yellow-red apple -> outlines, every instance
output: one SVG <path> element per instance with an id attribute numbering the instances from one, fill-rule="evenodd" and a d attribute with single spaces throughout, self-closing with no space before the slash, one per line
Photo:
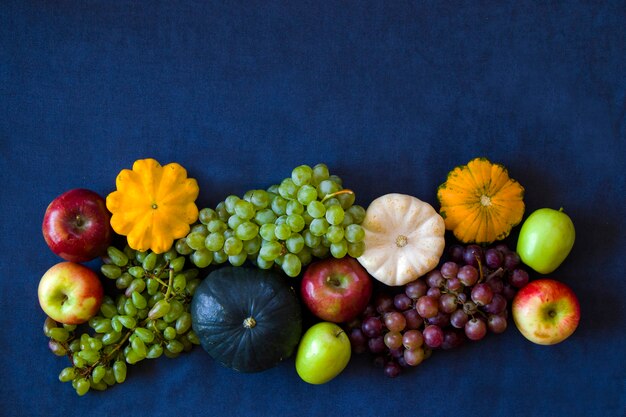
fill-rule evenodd
<path id="1" fill-rule="evenodd" d="M 552 345 L 561 342 L 573 334 L 579 324 L 580 316 L 580 307 L 578 299 L 573 291 L 566 285 L 556 280 L 544 278 L 530 282 L 519 290 L 512 303 L 512 313 L 514 322 L 522 335 L 532 342 L 544 345 Z"/>
<path id="2" fill-rule="evenodd" d="M 101 305 L 104 294 L 102 285 L 99 278 L 95 272 L 83 265 L 71 262 L 62 262 L 53 266 L 42 276 L 38 288 L 38 297 L 41 308 L 51 319 L 64 324 L 80 324 L 87 321 L 97 313 Z"/>

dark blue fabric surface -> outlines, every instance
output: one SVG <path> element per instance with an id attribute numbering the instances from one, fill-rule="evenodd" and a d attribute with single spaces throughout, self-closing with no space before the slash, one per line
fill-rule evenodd
<path id="1" fill-rule="evenodd" d="M 626 9 L 624 2 L 294 2 L 216 2 L 182 1 L 3 1 L 0 7 L 0 151 L 3 193 L 0 203 L 0 301 L 1 355 L 0 414 L 5 416 L 108 415 L 158 416 L 229 415 L 337 416 L 341 415 L 626 416 L 625 238 L 626 70 Z M 506 333 L 452 351 L 436 353 L 420 367 L 394 380 L 386 378 L 363 357 L 356 357 L 341 376 L 322 386 L 308 386 L 297 377 L 292 360 L 261 374 L 242 375 L 216 365 L 200 348 L 175 360 L 161 359 L 133 366 L 124 385 L 80 398 L 56 377 L 67 362 L 49 353 L 41 329 L 44 318 L 35 293 L 41 275 L 59 259 L 47 249 L 40 230 L 43 213 L 50 200 L 72 187 L 88 187 L 104 195 L 114 190 L 116 174 L 139 158 L 154 157 L 163 163 L 179 161 L 200 184 L 199 206 L 214 205 L 226 196 L 276 183 L 299 164 L 325 162 L 357 193 L 357 203 L 366 206 L 374 197 L 391 192 L 409 193 L 436 205 L 435 192 L 449 170 L 479 154 L 503 163 L 526 190 L 527 213 L 541 207 L 564 207 L 577 227 L 577 240 L 570 257 L 552 276 L 570 285 L 581 299 L 582 319 L 578 331 L 564 343 L 549 348 L 531 344 L 511 324 Z"/>

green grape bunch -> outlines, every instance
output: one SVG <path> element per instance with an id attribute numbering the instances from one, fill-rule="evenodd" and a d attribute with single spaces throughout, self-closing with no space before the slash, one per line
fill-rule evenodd
<path id="1" fill-rule="evenodd" d="M 335 175 L 331 175 L 326 164 L 318 164 L 313 167 L 301 165 L 293 169 L 291 176 L 266 189 L 256 189 L 246 192 L 242 198 L 230 194 L 214 208 L 203 208 L 199 213 L 199 222 L 193 225 L 188 236 L 177 241 L 175 247 L 180 255 L 189 255 L 191 261 L 199 268 L 227 262 L 234 266 L 242 266 L 247 259 L 260 268 L 269 269 L 278 266 L 290 277 L 299 276 L 303 265 L 309 264 L 313 258 L 324 258 L 330 256 L 342 258 L 348 255 L 357 259 L 364 251 L 364 229 L 360 226 L 365 216 L 365 208 L 355 204 L 355 195 L 353 191 L 343 188 L 341 179 Z"/>
<path id="2" fill-rule="evenodd" d="M 88 328 L 81 333 L 81 328 L 74 325 L 61 325 L 48 317 L 44 324 L 44 333 L 49 339 L 49 348 L 55 355 L 68 357 L 72 364 L 60 371 L 59 380 L 63 382 L 71 382 L 78 395 L 85 395 L 90 389 L 105 390 L 110 386 L 124 382 L 127 374 L 127 366 L 146 359 L 154 359 L 164 355 L 173 359 L 200 342 L 191 327 L 190 303 L 200 281 L 197 268 L 185 269 L 186 256 L 180 256 L 174 248 L 162 254 L 136 251 L 127 246 L 122 250 L 110 245 L 100 271 L 107 278 L 115 281 L 115 285 L 120 292 L 115 298 L 105 295 L 99 313 L 88 321 Z"/>

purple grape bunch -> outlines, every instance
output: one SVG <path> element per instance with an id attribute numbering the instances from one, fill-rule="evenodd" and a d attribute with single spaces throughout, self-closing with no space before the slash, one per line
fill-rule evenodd
<path id="1" fill-rule="evenodd" d="M 374 364 L 384 369 L 384 374 L 390 377 L 397 377 L 404 368 L 417 366 L 431 355 L 434 350 L 455 348 L 467 341 L 479 341 L 489 333 L 500 334 L 507 329 L 510 303 L 518 290 L 528 283 L 529 276 L 516 253 L 503 244 L 485 248 L 474 244 L 464 246 L 456 244 L 449 247 L 443 260 L 437 269 L 399 288 L 385 287 L 377 292 L 360 317 L 346 325 L 354 353 L 371 353 L 374 357 Z"/>

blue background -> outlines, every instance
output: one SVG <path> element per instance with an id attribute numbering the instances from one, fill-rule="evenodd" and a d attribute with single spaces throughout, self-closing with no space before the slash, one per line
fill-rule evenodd
<path id="1" fill-rule="evenodd" d="M 0 313 L 1 360 L 0 414 L 25 416 L 90 415 L 247 415 L 324 416 L 345 415 L 624 416 L 626 412 L 625 240 L 626 68 L 626 7 L 623 2 L 408 2 L 348 2 L 62 1 L 4 1 L 0 6 L 0 151 L 3 192 L 0 201 Z M 46 205 L 69 188 L 86 187 L 105 195 L 114 190 L 116 174 L 138 158 L 153 157 L 163 163 L 179 161 L 200 184 L 199 206 L 213 206 L 227 195 L 280 182 L 298 164 L 324 162 L 357 193 L 357 203 L 366 206 L 374 197 L 394 191 L 411 194 L 436 206 L 436 189 L 451 168 L 481 154 L 502 163 L 526 189 L 527 214 L 541 207 L 564 207 L 576 224 L 577 242 L 567 261 L 550 276 L 569 284 L 580 298 L 582 317 L 577 333 L 561 344 L 545 348 L 526 341 L 511 323 L 506 333 L 451 351 L 437 352 L 419 367 L 394 380 L 386 378 L 363 357 L 355 357 L 341 376 L 323 386 L 309 386 L 298 378 L 291 359 L 266 372 L 246 376 L 218 366 L 199 348 L 172 361 L 165 358 L 132 366 L 125 384 L 78 398 L 69 385 L 56 381 L 67 360 L 49 354 L 41 329 L 44 318 L 35 294 L 40 276 L 59 260 L 45 245 L 40 228 Z M 509 241 L 514 244 L 519 227 Z"/>

